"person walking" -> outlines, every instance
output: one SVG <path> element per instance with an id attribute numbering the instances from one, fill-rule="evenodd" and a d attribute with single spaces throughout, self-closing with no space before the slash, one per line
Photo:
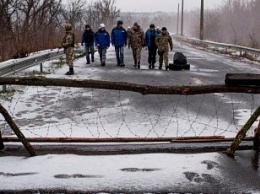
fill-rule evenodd
<path id="1" fill-rule="evenodd" d="M 110 46 L 110 36 L 108 32 L 107 32 L 105 28 L 105 24 L 101 23 L 103 24 L 100 24 L 100 28 L 95 34 L 95 44 L 98 49 L 98 50 L 100 57 L 101 66 L 105 66 L 106 64 L 106 54 L 107 50 Z"/>
<path id="2" fill-rule="evenodd" d="M 134 67 L 138 67 L 140 69 L 141 54 L 142 48 L 144 45 L 144 32 L 138 24 L 136 21 L 133 25 L 132 29 L 131 27 L 131 32 L 129 33 L 128 48 L 132 48 L 134 61 Z"/>
<path id="3" fill-rule="evenodd" d="M 115 27 L 112 31 L 111 36 L 111 40 L 112 44 L 115 48 L 117 61 L 117 66 L 125 67 L 124 58 L 124 46 L 127 46 L 127 32 L 123 27 L 123 23 L 120 19 L 117 23 L 117 27 Z"/>
<path id="4" fill-rule="evenodd" d="M 66 34 L 64 38 L 63 39 L 61 46 L 62 47 L 64 48 L 64 52 L 66 56 L 66 62 L 69 67 L 69 71 L 64 75 L 73 75 L 74 73 L 73 62 L 74 48 L 75 40 L 75 36 L 73 32 L 72 31 L 72 25 L 70 24 L 66 24 L 65 26 Z"/>
<path id="5" fill-rule="evenodd" d="M 155 28 L 155 25 L 153 24 L 151 24 L 149 29 L 146 31 L 145 38 L 145 46 L 149 47 L 148 48 L 148 57 L 149 69 L 154 69 L 155 67 L 156 60 L 157 46 L 155 42 L 156 37 L 160 34 L 158 32 Z"/>
<path id="6" fill-rule="evenodd" d="M 92 30 L 90 26 L 91 25 L 86 25 L 85 28 L 85 30 L 82 36 L 81 47 L 85 46 L 86 56 L 87 65 L 88 64 L 90 64 L 90 54 L 91 56 L 91 60 L 93 64 L 94 60 L 94 38 L 95 34 Z"/>
<path id="7" fill-rule="evenodd" d="M 167 28 L 165 27 L 163 27 L 161 33 L 157 36 L 155 41 L 157 46 L 158 46 L 159 62 L 159 69 L 162 69 L 163 60 L 165 64 L 165 69 L 168 70 L 169 70 L 169 64 L 168 59 L 169 47 L 169 45 L 171 50 L 173 49 L 173 45 L 171 36 L 170 35 L 167 31 Z"/>

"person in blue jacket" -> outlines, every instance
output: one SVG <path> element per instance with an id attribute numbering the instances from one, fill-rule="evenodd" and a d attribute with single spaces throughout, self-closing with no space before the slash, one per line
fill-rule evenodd
<path id="1" fill-rule="evenodd" d="M 120 19 L 117 23 L 117 27 L 114 28 L 111 33 L 111 40 L 112 44 L 115 48 L 117 61 L 117 66 L 125 67 L 124 58 L 124 46 L 127 46 L 127 32 L 123 27 L 123 23 Z"/>
<path id="2" fill-rule="evenodd" d="M 95 44 L 98 49 L 98 50 L 100 57 L 101 66 L 105 66 L 106 64 L 106 54 L 107 50 L 110 46 L 110 36 L 108 32 L 106 31 L 105 26 L 103 23 L 101 25 L 100 23 L 100 28 L 95 34 Z"/>
<path id="3" fill-rule="evenodd" d="M 85 28 L 85 30 L 82 36 L 81 46 L 84 46 L 85 45 L 86 56 L 87 64 L 90 64 L 90 54 L 91 56 L 91 60 L 93 64 L 94 60 L 94 38 L 95 34 L 92 30 L 90 26 L 91 25 L 86 25 Z"/>
<path id="4" fill-rule="evenodd" d="M 149 29 L 146 31 L 145 38 L 145 43 L 146 47 L 148 47 L 149 56 L 148 57 L 149 69 L 153 69 L 155 68 L 156 58 L 157 50 L 157 46 L 155 42 L 156 37 L 160 34 L 159 33 L 156 29 L 154 24 L 151 24 Z"/>

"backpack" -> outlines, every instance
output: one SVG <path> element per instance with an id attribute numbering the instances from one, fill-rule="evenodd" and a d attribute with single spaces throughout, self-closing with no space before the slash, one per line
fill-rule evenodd
<path id="1" fill-rule="evenodd" d="M 174 60 L 174 64 L 185 65 L 187 64 L 187 60 L 186 56 L 182 53 L 180 52 L 176 52 L 174 55 L 173 62 Z"/>

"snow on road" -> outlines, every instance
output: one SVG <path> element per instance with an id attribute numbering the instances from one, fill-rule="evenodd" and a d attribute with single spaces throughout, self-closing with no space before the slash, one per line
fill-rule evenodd
<path id="1" fill-rule="evenodd" d="M 236 96 L 225 94 L 215 94 L 187 97 L 174 95 L 144 96 L 131 92 L 127 92 L 87 89 L 76 88 L 42 87 L 33 87 L 14 87 L 18 90 L 7 100 L 2 98 L 1 101 L 12 115 L 27 137 L 168 137 L 224 135 L 227 137 L 234 137 L 239 129 L 246 121 L 253 110 L 251 104 L 246 103 L 243 95 Z M 170 79 L 181 75 L 190 76 L 185 72 L 148 71 L 146 66 L 142 66 L 143 70 L 139 71 L 134 69 L 129 65 L 124 69 L 115 67 L 114 62 L 114 52 L 112 48 L 108 52 L 108 65 L 104 68 L 98 66 L 97 55 L 95 64 L 86 65 L 84 57 L 75 61 L 75 67 L 76 74 L 70 77 L 63 75 L 67 71 L 67 67 L 57 68 L 53 66 L 53 61 L 49 61 L 44 64 L 45 70 L 54 74 L 47 74 L 46 77 L 64 78 L 71 79 L 93 79 L 102 80 L 125 81 L 141 82 L 158 85 L 159 82 L 167 84 L 171 83 Z M 193 72 L 196 68 L 190 74 L 198 74 L 208 76 L 215 73 L 215 70 L 202 68 L 199 71 Z M 11 131 L 1 116 L 0 122 L 4 135 L 10 135 Z M 191 50 L 188 55 L 198 56 L 206 58 L 206 53 L 201 54 L 199 51 Z M 191 80 L 195 85 L 199 85 L 203 83 L 199 76 L 194 76 Z M 23 75 L 37 70 L 38 67 L 33 67 L 18 74 Z M 234 109 L 235 117 L 223 115 L 223 113 Z M 131 58 L 131 52 L 126 50 L 126 58 Z M 147 56 L 143 51 L 143 60 Z M 54 64 L 60 62 L 56 60 Z M 219 56 L 215 57 L 219 60 Z M 133 80 L 133 76 L 137 77 Z"/>
<path id="2" fill-rule="evenodd" d="M 2 104 L 8 109 L 25 135 L 32 137 L 151 137 L 217 135 L 234 136 L 240 126 L 244 124 L 246 120 L 252 112 L 256 99 L 241 95 L 237 96 L 218 94 L 191 97 L 169 96 L 143 96 L 129 92 L 110 91 L 74 88 L 42 87 L 15 87 L 16 92 L 8 97 L 0 99 Z M 241 168 L 240 164 L 242 156 L 231 160 L 219 153 L 209 153 L 207 154 L 151 154 L 129 155 L 98 156 L 60 155 L 48 155 L 29 158 L 21 157 L 0 157 L 0 191 L 13 190 L 35 190 L 37 193 L 38 189 L 101 192 L 167 192 L 171 191 L 188 192 L 203 192 L 207 193 L 220 192 L 255 192 L 260 191 L 255 180 L 259 180 L 259 172 L 249 170 L 247 163 L 243 162 L 244 172 L 241 178 L 235 172 L 229 173 L 234 166 Z M 200 68 L 194 61 L 191 78 L 187 78 L 188 72 L 146 71 L 147 66 L 142 66 L 142 70 L 138 71 L 130 67 L 119 69 L 114 66 L 113 50 L 109 49 L 108 58 L 110 65 L 104 68 L 94 65 L 86 66 L 84 58 L 77 60 L 75 66 L 76 75 L 71 77 L 63 76 L 68 67 L 54 70 L 55 74 L 45 76 L 60 78 L 76 79 L 80 78 L 138 82 L 148 84 L 162 85 L 183 82 L 176 82 L 175 77 L 184 77 L 183 84 L 190 84 L 199 85 L 204 83 L 204 79 L 222 71 L 214 68 Z M 1 117 L 1 128 L 4 135 L 10 135 L 11 131 Z M 190 54 L 203 59 L 202 54 L 192 50 Z M 234 110 L 234 115 L 227 119 L 225 114 L 229 110 Z M 209 61 L 222 60 L 223 57 L 212 58 L 214 54 L 210 54 Z M 48 61 L 44 66 L 46 71 L 53 65 Z M 27 73 L 39 67 L 34 67 L 24 72 Z M 131 55 L 128 50 L 126 58 L 130 59 Z M 251 104 L 246 103 L 248 99 L 252 99 Z M 244 69 L 243 65 L 239 64 L 238 68 Z M 230 65 L 236 66 L 235 62 Z"/>
<path id="3" fill-rule="evenodd" d="M 166 190 L 172 188 L 182 187 L 189 184 L 206 185 L 210 185 L 209 176 L 212 180 L 221 181 L 221 177 L 219 173 L 218 164 L 214 161 L 221 155 L 215 154 L 195 154 L 189 155 L 167 154 L 126 155 L 106 156 L 100 156 L 54 155 L 39 156 L 31 158 L 15 157 L 8 157 L 0 158 L 1 167 L 0 168 L 0 186 L 1 190 L 16 190 L 29 189 L 34 190 L 48 188 L 49 190 L 56 189 L 61 189 L 84 191 L 146 191 L 155 191 Z"/>

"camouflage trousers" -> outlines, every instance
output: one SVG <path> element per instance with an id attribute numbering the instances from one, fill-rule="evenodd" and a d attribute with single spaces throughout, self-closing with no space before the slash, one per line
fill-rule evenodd
<path id="1" fill-rule="evenodd" d="M 139 64 L 141 60 L 141 55 L 142 47 L 137 47 L 139 48 L 132 48 L 134 61 L 134 62 L 136 66 L 138 62 Z"/>
<path id="2" fill-rule="evenodd" d="M 163 63 L 164 60 L 165 66 L 166 67 L 170 66 L 169 65 L 168 56 L 169 52 L 167 51 L 158 51 L 159 59 L 159 63 L 161 67 Z"/>
<path id="3" fill-rule="evenodd" d="M 68 68 L 73 68 L 73 62 L 74 48 L 72 47 L 68 47 L 70 48 L 66 48 L 64 52 L 66 55 L 66 64 L 70 67 Z"/>

